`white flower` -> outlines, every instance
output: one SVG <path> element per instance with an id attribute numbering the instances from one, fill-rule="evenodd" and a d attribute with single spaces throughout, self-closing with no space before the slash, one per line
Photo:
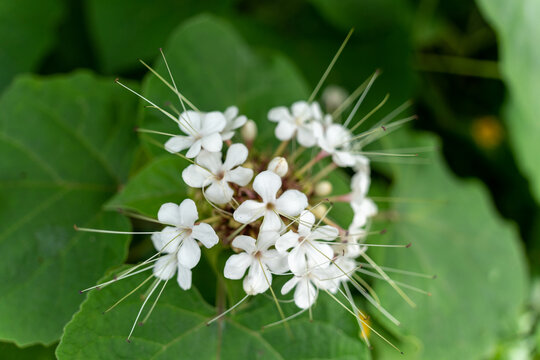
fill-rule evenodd
<path id="1" fill-rule="evenodd" d="M 353 259 L 359 256 L 367 250 L 367 247 L 360 244 L 364 241 L 367 234 L 366 230 L 353 221 L 349 227 L 347 232 L 345 236 L 341 238 L 342 242 L 339 246 L 334 246 L 334 251 L 341 257 L 351 258 Z"/>
<path id="2" fill-rule="evenodd" d="M 359 193 L 352 193 L 351 204 L 354 214 L 353 220 L 353 224 L 357 227 L 361 227 L 366 224 L 368 219 L 376 215 L 378 211 L 376 204 L 370 199 Z"/>
<path id="3" fill-rule="evenodd" d="M 365 196 L 368 192 L 370 184 L 370 178 L 369 173 L 365 172 L 356 172 L 351 179 L 351 187 L 352 193 L 356 194 L 359 196 Z"/>
<path id="4" fill-rule="evenodd" d="M 261 197 L 262 201 L 248 200 L 244 201 L 235 211 L 233 216 L 236 221 L 246 225 L 264 216 L 264 218 L 259 231 L 267 231 L 272 230 L 279 231 L 283 225 L 280 214 L 291 217 L 299 215 L 301 211 L 307 207 L 308 203 L 306 195 L 297 190 L 287 190 L 277 199 L 277 194 L 281 187 L 282 183 L 281 178 L 276 174 L 270 171 L 263 171 L 255 177 L 253 184 L 253 188 L 257 194 Z"/>
<path id="5" fill-rule="evenodd" d="M 272 280 L 272 276 L 271 272 L 280 273 L 287 271 L 287 264 L 285 258 L 274 249 L 269 250 L 269 247 L 273 246 L 277 238 L 279 238 L 279 233 L 272 231 L 259 233 L 257 241 L 251 237 L 242 235 L 235 238 L 232 243 L 233 247 L 244 250 L 244 252 L 233 255 L 227 260 L 224 270 L 224 277 L 231 279 L 241 279 L 249 267 L 248 275 L 244 278 L 243 287 L 246 294 L 253 295 L 265 292 L 271 284 Z"/>
<path id="6" fill-rule="evenodd" d="M 242 144 L 233 144 L 228 149 L 225 162 L 222 162 L 220 152 L 215 153 L 203 151 L 196 157 L 196 164 L 190 165 L 182 171 L 182 178 L 189 186 L 197 188 L 203 188 L 207 187 L 204 193 L 207 199 L 212 202 L 218 204 L 224 204 L 228 202 L 232 199 L 234 192 L 228 183 L 234 183 L 241 186 L 247 185 L 251 180 L 253 176 L 253 170 L 239 166 L 246 161 L 248 154 L 248 149 Z"/>
<path id="7" fill-rule="evenodd" d="M 189 289 L 191 286 L 191 269 L 196 266 L 200 259 L 201 253 L 199 246 L 196 240 L 200 241 L 203 245 L 209 248 L 217 244 L 218 238 L 214 230 L 210 225 L 203 223 L 195 225 L 195 222 L 198 218 L 198 213 L 194 201 L 190 199 L 186 199 L 179 205 L 172 203 L 166 203 L 161 206 L 158 212 L 158 219 L 162 224 L 172 225 L 166 227 L 159 233 L 153 234 L 152 239 L 154 245 L 157 250 L 168 255 L 161 257 L 156 263 L 154 267 L 154 272 L 155 276 L 163 280 L 169 280 L 174 274 L 177 267 L 178 270 L 178 282 L 183 289 Z"/>
<path id="8" fill-rule="evenodd" d="M 332 247 L 328 244 L 317 240 L 334 240 L 339 234 L 338 230 L 331 226 L 326 225 L 313 228 L 315 221 L 315 217 L 310 211 L 304 210 L 299 218 L 298 233 L 290 231 L 281 236 L 276 242 L 276 248 L 279 252 L 284 253 L 289 249 L 292 248 L 288 255 L 288 262 L 290 270 L 296 275 L 300 275 L 305 273 L 311 269 L 328 266 L 334 254 Z"/>
<path id="9" fill-rule="evenodd" d="M 349 131 L 341 125 L 337 124 L 331 124 L 323 131 L 321 136 L 318 139 L 318 145 L 326 152 L 332 155 L 332 159 L 335 164 L 341 167 L 349 167 L 355 165 L 356 161 L 355 157 L 350 150 L 350 142 L 352 137 Z"/>
<path id="10" fill-rule="evenodd" d="M 278 124 L 275 130 L 275 134 L 278 139 L 283 141 L 292 139 L 296 135 L 298 143 L 303 146 L 308 147 L 314 146 L 316 143 L 316 137 L 314 133 L 313 118 L 313 113 L 312 108 L 306 101 L 297 101 L 291 107 L 291 111 L 287 108 L 282 106 L 271 109 L 268 114 L 268 118 L 270 121 L 277 122 Z"/>
<path id="11" fill-rule="evenodd" d="M 186 157 L 191 158 L 197 156 L 202 149 L 212 152 L 218 152 L 222 150 L 223 141 L 220 133 L 225 127 L 227 122 L 225 116 L 220 112 L 199 113 L 194 111 L 186 111 L 179 116 L 179 128 L 188 136 L 175 136 L 169 139 L 165 144 L 165 149 L 172 153 L 179 152 L 189 148 Z"/>
<path id="12" fill-rule="evenodd" d="M 283 157 L 276 157 L 272 159 L 268 165 L 267 169 L 275 173 L 281 177 L 283 177 L 287 174 L 288 170 L 288 165 L 287 160 Z"/>
<path id="13" fill-rule="evenodd" d="M 334 273 L 327 268 L 325 269 L 315 268 L 308 272 L 306 272 L 301 275 L 296 275 L 285 283 L 280 292 L 284 295 L 290 292 L 295 287 L 294 297 L 294 301 L 297 306 L 302 309 L 306 309 L 312 306 L 316 301 L 318 294 L 318 289 L 327 290 L 334 293 L 337 292 L 339 284 L 339 280 L 333 279 Z"/>
<path id="14" fill-rule="evenodd" d="M 230 106 L 225 110 L 224 115 L 226 120 L 226 124 L 224 128 L 221 132 L 221 136 L 224 141 L 229 140 L 234 136 L 235 130 L 243 126 L 247 121 L 247 117 L 243 115 L 238 117 L 238 108 L 235 106 Z"/>

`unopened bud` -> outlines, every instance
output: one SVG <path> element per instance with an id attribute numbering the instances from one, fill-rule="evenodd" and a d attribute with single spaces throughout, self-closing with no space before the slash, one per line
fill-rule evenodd
<path id="1" fill-rule="evenodd" d="M 325 106 L 327 112 L 332 112 L 336 110 L 347 98 L 348 94 L 346 90 L 339 86 L 334 85 L 330 85 L 323 91 L 322 98 L 323 102 Z"/>
<path id="2" fill-rule="evenodd" d="M 288 164 L 285 158 L 281 157 L 276 157 L 272 159 L 268 165 L 268 170 L 269 170 L 275 173 L 281 177 L 283 177 L 287 174 L 288 170 Z"/>
<path id="3" fill-rule="evenodd" d="M 257 128 L 256 123 L 252 120 L 248 120 L 242 128 L 241 130 L 241 134 L 243 138 L 246 143 L 252 143 L 255 139 L 257 135 Z"/>
<path id="4" fill-rule="evenodd" d="M 330 194 L 332 192 L 333 188 L 332 184 L 330 182 L 325 180 L 325 181 L 318 182 L 315 186 L 315 187 L 314 191 L 317 196 L 326 196 Z"/>
<path id="5" fill-rule="evenodd" d="M 323 218 L 326 214 L 328 210 L 328 208 L 323 204 L 319 204 L 311 209 L 311 212 L 318 218 Z"/>

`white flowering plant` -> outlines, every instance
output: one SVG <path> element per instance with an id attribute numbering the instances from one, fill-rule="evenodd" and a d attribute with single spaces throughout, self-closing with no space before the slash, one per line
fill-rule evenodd
<path id="1" fill-rule="evenodd" d="M 156 253 L 148 259 L 119 273 L 112 279 L 82 291 L 99 289 L 144 272 L 151 274 L 126 297 L 150 281 L 127 338 L 130 343 L 137 324 L 143 325 L 148 319 L 169 281 L 186 291 L 191 289 L 202 254 L 205 248 L 227 256 L 225 263 L 217 272 L 218 282 L 241 279 L 243 292 L 241 299 L 207 321 L 208 325 L 223 318 L 251 298 L 266 295 L 274 304 L 280 319 L 264 327 L 287 326 L 288 321 L 308 311 L 310 320 L 320 293 L 326 294 L 356 319 L 360 335 L 369 346 L 369 333 L 374 333 L 399 351 L 395 345 L 374 329 L 368 315 L 359 309 L 358 300 L 359 296 L 396 325 L 401 324 L 383 305 L 361 274 L 381 279 L 391 285 L 411 306 L 416 306 L 400 287 L 404 287 L 430 295 L 425 291 L 393 280 L 387 273 L 403 271 L 378 265 L 368 254 L 370 246 L 408 248 L 411 243 L 389 244 L 369 241 L 370 237 L 385 234 L 385 229 L 372 229 L 372 220 L 378 215 L 378 207 L 369 194 L 371 178 L 370 160 L 391 157 L 417 157 L 415 153 L 406 152 L 393 153 L 381 150 L 365 150 L 368 146 L 416 117 L 399 115 L 407 108 L 408 102 L 392 111 L 375 124 L 361 132 L 361 125 L 385 103 L 386 99 L 361 119 L 356 119 L 357 112 L 378 75 L 377 71 L 348 97 L 344 96 L 331 113 L 314 100 L 326 77 L 349 38 L 350 33 L 309 99 L 270 108 L 265 119 L 249 120 L 235 104 L 223 109 L 200 110 L 195 104 L 195 99 L 187 99 L 177 85 L 165 54 L 161 53 L 167 74 L 162 74 L 142 62 L 177 98 L 178 104 L 161 108 L 159 99 L 148 99 L 117 79 L 117 84 L 139 97 L 152 109 L 161 113 L 164 121 L 173 121 L 177 128 L 176 133 L 137 127 L 138 132 L 162 136 L 164 141 L 154 143 L 165 152 L 183 159 L 186 166 L 174 170 L 187 188 L 186 197 L 180 203 L 166 202 L 161 205 L 154 219 L 131 213 L 136 218 L 160 224 L 161 230 L 135 233 L 149 235 Z M 278 146 L 257 148 L 258 124 L 265 121 L 275 123 L 274 136 L 280 141 Z M 349 222 L 333 218 L 333 203 L 348 204 L 353 215 Z M 346 193 L 334 194 L 331 178 L 347 176 L 352 173 Z M 299 310 L 286 316 L 281 306 L 283 302 L 293 302 Z M 78 231 L 123 234 L 116 230 L 75 227 Z M 336 98 L 336 94 L 326 92 L 324 96 Z M 147 311 L 147 304 L 151 299 L 154 303 Z M 415 276 L 430 276 L 410 272 Z M 124 296 L 108 310 L 119 304 Z"/>

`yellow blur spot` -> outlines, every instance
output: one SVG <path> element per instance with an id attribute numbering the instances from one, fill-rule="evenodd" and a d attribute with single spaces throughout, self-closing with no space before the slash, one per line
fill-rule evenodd
<path id="1" fill-rule="evenodd" d="M 360 310 L 358 310 L 358 315 L 361 321 L 360 322 L 361 326 L 360 335 L 364 338 L 369 338 L 370 332 L 370 328 L 364 324 L 371 326 L 371 322 L 369 317 L 365 313 Z"/>
<path id="2" fill-rule="evenodd" d="M 484 116 L 474 120 L 471 128 L 472 136 L 477 145 L 482 148 L 489 150 L 493 149 L 499 146 L 502 141 L 504 136 L 502 127 L 498 119 L 494 116 Z"/>

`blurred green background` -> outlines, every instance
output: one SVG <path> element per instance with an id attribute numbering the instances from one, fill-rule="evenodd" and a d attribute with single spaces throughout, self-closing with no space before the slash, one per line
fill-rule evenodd
<path id="1" fill-rule="evenodd" d="M 366 110 L 375 105 L 387 93 L 391 94 L 387 106 L 390 110 L 410 98 L 419 117 L 412 127 L 436 134 L 447 165 L 460 178 L 477 178 L 487 187 L 491 201 L 500 216 L 516 225 L 528 262 L 526 266 L 532 284 L 515 320 L 519 329 L 508 336 L 502 337 L 479 357 L 471 354 L 471 359 L 531 359 L 540 343 L 540 332 L 536 325 L 540 299 L 536 280 L 540 270 L 540 119 L 540 2 L 535 0 L 463 0 L 449 1 L 427 0 L 276 0 L 272 1 L 234 0 L 183 1 L 105 0 L 68 1 L 64 0 L 0 0 L 0 103 L 11 110 L 0 109 L 0 139 L 8 142 L 12 117 L 20 111 L 9 107 L 17 101 L 18 106 L 69 95 L 70 91 L 59 88 L 57 93 L 44 96 L 39 85 L 31 85 L 32 94 L 24 88 L 28 73 L 44 76 L 44 80 L 83 69 L 108 78 L 95 85 L 81 85 L 80 91 L 91 89 L 93 99 L 109 92 L 115 103 L 99 100 L 102 107 L 86 115 L 89 121 L 115 107 L 114 117 L 126 118 L 126 135 L 131 137 L 129 119 L 137 116 L 137 99 L 116 90 L 109 90 L 107 83 L 118 76 L 138 88 L 147 72 L 137 59 L 153 63 L 176 29 L 188 19 L 201 14 L 212 14 L 232 27 L 258 57 L 270 57 L 279 54 L 292 62 L 286 66 L 299 73 L 308 89 L 313 89 L 350 28 L 355 27 L 354 35 L 325 83 L 342 86 L 349 93 L 378 68 L 383 72 L 366 101 Z M 52 356 L 58 335 L 34 338 L 10 334 L 8 327 L 0 330 L 0 359 L 46 359 Z M 118 159 L 112 165 L 115 181 L 102 180 L 109 187 L 124 185 L 127 178 L 148 161 L 144 154 L 133 155 L 135 165 L 121 169 L 122 152 L 135 146 L 128 138 L 109 152 Z M 4 231 L 0 229 L 2 249 L 7 248 L 10 226 L 18 221 L 7 204 L 0 212 Z M 2 176 L 4 195 L 19 179 L 9 177 L 11 153 L 5 149 L 0 156 L 5 166 Z M 43 342 L 53 347 L 38 345 L 20 350 L 12 341 L 25 346 Z M 122 260 L 119 253 L 115 259 L 103 265 L 104 270 Z M 66 154 L 50 152 L 52 162 Z M 35 133 L 34 143 L 40 152 L 40 135 Z M 475 206 L 464 200 L 463 210 Z M 76 167 L 91 168 L 90 164 L 72 164 Z M 471 223 L 471 227 L 483 228 L 484 223 Z M 91 283 L 103 274 L 98 274 L 86 281 Z M 387 358 L 379 353 L 375 350 L 375 358 Z M 189 50 L 181 55 L 190 60 Z M 479 300 L 489 305 L 490 298 Z M 87 133 L 105 131 L 97 128 Z M 71 319 L 68 313 L 62 324 Z M 489 257 L 490 246 L 484 248 Z M 470 299 L 463 299 L 464 308 Z"/>

